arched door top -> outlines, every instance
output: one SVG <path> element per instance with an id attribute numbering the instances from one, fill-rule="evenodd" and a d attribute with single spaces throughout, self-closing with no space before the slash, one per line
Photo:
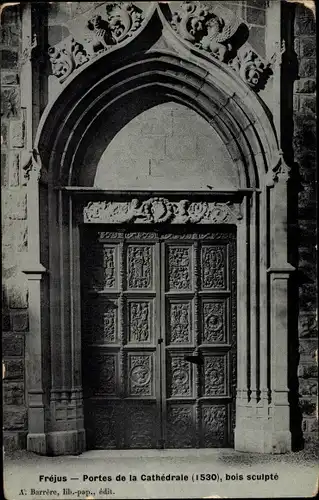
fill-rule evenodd
<path id="1" fill-rule="evenodd" d="M 242 187 L 262 187 L 265 183 L 265 174 L 278 165 L 278 144 L 274 128 L 263 103 L 249 85 L 221 59 L 213 57 L 211 52 L 199 49 L 174 29 L 160 7 L 153 6 L 137 33 L 112 48 L 96 56 L 75 70 L 62 84 L 59 92 L 47 107 L 42 116 L 35 143 L 36 149 L 39 153 L 43 167 L 48 171 L 50 181 L 55 185 L 77 185 L 76 166 L 78 156 L 90 137 L 94 137 L 94 128 L 103 122 L 103 116 L 128 95 L 133 99 L 144 92 L 154 92 L 188 106 L 196 111 L 212 125 L 221 137 L 238 169 L 242 174 Z"/>

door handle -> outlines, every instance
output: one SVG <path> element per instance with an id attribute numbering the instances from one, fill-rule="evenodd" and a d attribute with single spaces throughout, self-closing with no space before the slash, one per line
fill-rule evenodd
<path id="1" fill-rule="evenodd" d="M 196 355 L 185 355 L 184 358 L 184 360 L 191 362 L 191 363 L 199 365 L 203 365 L 204 362 L 202 356 Z"/>

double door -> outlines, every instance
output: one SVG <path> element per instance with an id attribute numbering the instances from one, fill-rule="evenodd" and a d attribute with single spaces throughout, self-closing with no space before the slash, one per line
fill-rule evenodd
<path id="1" fill-rule="evenodd" d="M 82 364 L 87 440 L 89 448 L 184 448 L 232 446 L 236 379 L 236 278 L 235 233 L 231 231 L 205 231 L 203 226 L 197 231 L 177 227 L 168 231 L 138 229 L 114 231 L 107 226 L 96 226 L 82 229 Z"/>

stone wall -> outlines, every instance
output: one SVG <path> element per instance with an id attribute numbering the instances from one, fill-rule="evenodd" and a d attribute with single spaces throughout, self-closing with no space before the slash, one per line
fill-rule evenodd
<path id="1" fill-rule="evenodd" d="M 3 417 L 4 444 L 7 449 L 18 448 L 24 448 L 27 425 L 27 419 L 24 378 L 24 339 L 28 331 L 28 292 L 24 276 L 21 272 L 21 260 L 27 249 L 27 228 L 26 193 L 21 168 L 21 151 L 24 146 L 25 134 L 24 110 L 20 106 L 19 67 L 21 59 L 21 22 L 19 6 L 9 6 L 2 10 L 0 47 L 1 51 L 1 171 L 2 203 L 2 241 L 3 271 L 2 289 L 3 311 L 2 338 L 3 360 L 5 368 L 5 376 L 3 386 L 4 413 Z"/>
<path id="2" fill-rule="evenodd" d="M 198 114 L 185 106 L 172 102 L 167 102 L 153 106 L 136 116 L 124 126 L 118 123 L 117 115 L 122 115 L 116 112 L 111 117 L 112 122 L 104 121 L 102 141 L 110 130 L 120 130 L 110 141 L 100 159 L 95 178 L 95 186 L 105 189 L 125 189 L 128 184 L 131 188 L 144 189 L 182 189 L 207 190 L 207 184 L 217 189 L 231 189 L 239 186 L 239 178 L 226 147 L 223 143 L 214 129 Z M 89 150 L 89 155 L 100 148 L 94 143 Z M 94 163 L 85 155 L 83 165 Z M 128 102 L 122 108 L 129 114 L 130 103 Z"/>
<path id="3" fill-rule="evenodd" d="M 294 154 L 294 159 L 299 167 L 299 180 L 301 184 L 298 195 L 298 226 L 299 237 L 298 260 L 299 316 L 298 334 L 299 338 L 299 355 L 298 377 L 300 398 L 299 402 L 302 412 L 302 431 L 306 443 L 311 442 L 318 439 L 318 424 L 316 416 L 317 388 L 317 362 L 318 334 L 316 322 L 317 316 L 317 291 L 316 268 L 317 253 L 316 248 L 316 79 L 316 42 L 314 17 L 312 11 L 298 4 L 295 11 L 295 49 L 299 63 L 298 67 L 299 79 L 295 82 L 294 91 L 294 136 L 293 140 Z"/>

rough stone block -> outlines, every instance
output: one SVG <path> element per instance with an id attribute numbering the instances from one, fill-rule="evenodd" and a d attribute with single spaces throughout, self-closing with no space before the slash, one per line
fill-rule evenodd
<path id="1" fill-rule="evenodd" d="M 27 215 L 27 199 L 25 191 L 19 190 L 17 191 L 8 191 L 5 196 L 3 201 L 4 205 L 4 213 L 8 218 L 12 220 L 22 220 L 26 219 Z"/>
<path id="2" fill-rule="evenodd" d="M 5 332 L 10 331 L 10 317 L 8 313 L 2 312 L 2 330 Z"/>
<path id="3" fill-rule="evenodd" d="M 299 111 L 299 107 L 300 101 L 299 95 L 294 95 L 293 98 L 293 107 L 294 111 Z"/>
<path id="4" fill-rule="evenodd" d="M 27 312 L 16 310 L 15 311 L 11 311 L 11 318 L 12 326 L 13 330 L 17 332 L 24 331 L 28 330 L 28 316 Z"/>
<path id="5" fill-rule="evenodd" d="M 9 267 L 13 268 L 17 260 L 16 251 L 24 251 L 27 247 L 27 220 L 12 220 L 8 217 L 4 215 L 4 209 L 2 210 L 4 223 L 2 229 L 3 261 L 6 265 L 9 269 Z M 21 246 L 21 250 L 17 249 Z"/>
<path id="6" fill-rule="evenodd" d="M 1 52 L 1 57 L 0 59 L 1 63 L 1 67 L 4 69 L 13 69 L 17 68 L 18 64 L 18 52 L 14 51 L 15 50 L 2 49 Z"/>
<path id="7" fill-rule="evenodd" d="M 294 119 L 295 125 L 295 132 L 293 140 L 294 149 L 298 150 L 307 149 L 312 151 L 316 151 L 316 122 L 310 117 L 306 116 L 302 113 L 296 114 Z"/>
<path id="8" fill-rule="evenodd" d="M 2 347 L 3 355 L 4 357 L 8 356 L 12 357 L 17 356 L 23 356 L 23 354 L 24 338 L 20 335 L 16 335 L 12 333 L 5 333 L 2 337 Z"/>
<path id="9" fill-rule="evenodd" d="M 1 85 L 7 86 L 8 85 L 15 85 L 19 84 L 19 77 L 17 72 L 2 72 L 1 77 Z"/>
<path id="10" fill-rule="evenodd" d="M 316 398 L 301 398 L 299 401 L 299 405 L 301 410 L 303 414 L 315 417 L 316 415 Z"/>
<path id="11" fill-rule="evenodd" d="M 265 51 L 265 30 L 263 27 L 257 26 L 251 26 L 249 32 L 249 39 L 252 46 L 262 58 L 266 56 Z"/>
<path id="12" fill-rule="evenodd" d="M 299 107 L 300 112 L 302 112 L 306 114 L 308 113 L 312 113 L 315 114 L 316 112 L 316 97 L 314 96 L 306 96 L 302 95 L 304 96 L 300 96 L 300 109 Z"/>
<path id="13" fill-rule="evenodd" d="M 20 98 L 19 91 L 18 87 L 2 87 L 1 92 L 1 114 L 2 118 L 18 118 L 20 113 Z"/>
<path id="14" fill-rule="evenodd" d="M 299 153 L 301 154 L 296 155 L 296 160 L 299 164 L 299 169 L 300 175 L 302 179 L 303 184 L 314 185 L 316 181 L 316 156 L 315 152 L 304 151 Z"/>
<path id="15" fill-rule="evenodd" d="M 17 450 L 26 449 L 26 432 L 9 432 L 7 431 L 3 433 L 3 446 L 5 451 L 13 451 Z"/>
<path id="16" fill-rule="evenodd" d="M 305 449 L 311 449 L 318 448 L 318 426 L 315 432 L 308 432 L 303 434 L 304 441 L 304 445 Z M 316 455 L 317 457 L 317 452 Z"/>
<path id="17" fill-rule="evenodd" d="M 318 431 L 318 419 L 314 418 L 304 418 L 302 422 L 302 431 L 305 432 L 316 432 L 317 435 Z"/>
<path id="18" fill-rule="evenodd" d="M 5 406 L 3 412 L 3 426 L 4 430 L 26 429 L 27 420 L 27 412 L 25 407 L 19 407 Z"/>
<path id="19" fill-rule="evenodd" d="M 20 32 L 16 25 L 4 25 L 3 23 L 0 30 L 0 42 L 2 45 L 6 45 L 12 47 L 17 47 L 19 46 L 20 36 Z M 2 19 L 1 22 L 2 23 Z"/>
<path id="20" fill-rule="evenodd" d="M 301 79 L 296 81 L 295 84 L 295 92 L 300 93 L 315 93 L 316 91 L 316 79 L 302 78 Z"/>
<path id="21" fill-rule="evenodd" d="M 314 59 L 303 59 L 300 61 L 299 72 L 299 76 L 302 77 L 315 77 L 316 75 L 316 60 Z"/>
<path id="22" fill-rule="evenodd" d="M 20 5 L 18 4 L 12 4 L 8 3 L 3 9 L 1 13 L 1 21 L 4 26 L 9 24 L 14 25 L 17 29 L 21 26 L 20 15 Z"/>
<path id="23" fill-rule="evenodd" d="M 318 393 L 318 381 L 315 379 L 308 379 L 300 378 L 299 383 L 299 394 L 302 396 L 316 396 Z"/>
<path id="24" fill-rule="evenodd" d="M 310 312 L 314 311 L 317 306 L 316 300 L 317 294 L 317 283 L 302 283 L 299 287 L 299 295 L 300 299 L 299 304 L 301 310 L 305 312 Z M 318 333 L 319 332 L 311 330 L 306 333 L 305 332 L 303 336 L 308 337 L 317 337 Z M 302 336 L 301 333 L 300 332 L 300 336 Z"/>
<path id="25" fill-rule="evenodd" d="M 1 186 L 4 187 L 8 185 L 9 179 L 9 170 L 7 162 L 7 153 L 5 152 L 1 152 Z"/>
<path id="26" fill-rule="evenodd" d="M 15 187 L 19 186 L 20 178 L 20 157 L 19 153 L 13 152 L 9 155 L 9 186 L 11 187 Z"/>
<path id="27" fill-rule="evenodd" d="M 25 223 L 21 226 L 20 226 L 19 230 L 16 234 L 16 240 L 15 238 L 16 246 L 16 251 L 19 252 L 23 252 L 27 251 L 28 245 L 28 231 L 26 223 Z M 24 222 L 26 221 L 22 221 L 20 222 Z"/>
<path id="28" fill-rule="evenodd" d="M 24 363 L 22 359 L 6 359 L 4 360 L 5 366 L 5 380 L 23 380 L 24 376 Z"/>
<path id="29" fill-rule="evenodd" d="M 22 383 L 5 383 L 3 384 L 4 396 L 4 404 L 11 405 L 23 405 L 24 403 L 24 384 Z"/>
<path id="30" fill-rule="evenodd" d="M 266 21 L 265 16 L 265 10 L 263 9 L 256 8 L 247 6 L 247 11 L 246 18 L 248 23 L 253 24 L 264 26 Z"/>
<path id="31" fill-rule="evenodd" d="M 13 148 L 22 148 L 24 147 L 25 135 L 25 124 L 23 120 L 18 120 L 20 121 L 11 121 L 10 126 L 10 146 Z"/>
<path id="32" fill-rule="evenodd" d="M 301 37 L 300 40 L 300 55 L 301 57 L 310 58 L 315 58 L 316 56 L 316 38 L 314 37 Z"/>
<path id="33" fill-rule="evenodd" d="M 302 190 L 298 193 L 298 202 L 300 209 L 304 208 L 305 207 L 309 207 L 312 205 L 316 204 L 316 196 L 315 185 L 304 185 Z M 302 215 L 302 210 L 300 210 L 298 215 Z"/>
<path id="34" fill-rule="evenodd" d="M 318 348 L 318 344 L 317 340 L 312 339 L 308 339 L 302 338 L 301 340 L 300 338 L 299 352 L 301 357 L 301 361 L 307 359 L 312 361 L 316 361 L 317 357 Z M 316 319 L 314 313 L 313 315 L 309 315 L 308 324 L 310 324 L 310 328 L 313 328 L 314 332 L 317 330 L 317 324 Z M 307 331 L 309 331 L 309 327 L 307 324 Z"/>
<path id="35" fill-rule="evenodd" d="M 315 364 L 305 363 L 304 364 L 300 364 L 298 367 L 298 377 L 301 377 L 306 379 L 318 377 L 318 369 L 316 365 Z"/>
<path id="36" fill-rule="evenodd" d="M 1 120 L 1 148 L 6 147 L 8 144 L 8 124 Z"/>
<path id="37" fill-rule="evenodd" d="M 28 307 L 28 290 L 25 283 L 12 282 L 8 282 L 8 291 L 9 303 L 9 307 L 13 309 L 24 309 Z"/>
<path id="38" fill-rule="evenodd" d="M 303 5 L 299 4 L 296 9 L 295 24 L 295 35 L 315 35 L 316 31 L 316 26 L 313 14 L 311 10 L 304 7 Z"/>

